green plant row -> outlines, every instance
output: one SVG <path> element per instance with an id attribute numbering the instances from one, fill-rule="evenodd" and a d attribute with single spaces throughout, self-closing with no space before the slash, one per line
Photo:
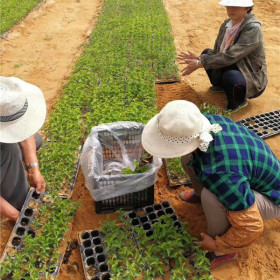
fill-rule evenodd
<path id="1" fill-rule="evenodd" d="M 49 187 L 58 189 L 69 182 L 75 165 L 77 149 L 85 135 L 89 133 L 91 128 L 99 124 L 118 121 L 135 121 L 145 123 L 156 113 L 156 96 L 154 82 L 156 78 L 178 76 L 178 70 L 175 62 L 176 56 L 170 24 L 161 0 L 107 0 L 103 5 L 100 17 L 88 44 L 84 49 L 82 56 L 78 61 L 73 74 L 64 91 L 62 98 L 57 104 L 56 108 L 50 117 L 50 121 L 45 130 L 50 140 L 45 146 L 40 156 L 42 169 Z"/>
<path id="2" fill-rule="evenodd" d="M 19 22 L 39 3 L 43 1 L 44 0 L 0 0 L 0 7 L 1 11 L 0 22 L 0 33 L 1 35 L 10 28 L 10 27 Z"/>
<path id="3" fill-rule="evenodd" d="M 31 224 L 32 229 L 36 232 L 36 236 L 32 238 L 32 235 L 27 235 L 24 240 L 24 244 L 22 250 L 11 255 L 1 264 L 0 275 L 0 279 L 6 279 L 9 275 L 9 279 L 31 280 L 46 279 L 52 279 L 51 274 L 58 262 L 59 256 L 57 252 L 65 233 L 68 229 L 68 225 L 77 208 L 77 204 L 73 204 L 68 199 L 62 200 L 59 196 L 54 193 L 50 194 L 53 199 L 47 203 L 41 205 L 38 211 L 39 215 Z"/>
<path id="4" fill-rule="evenodd" d="M 156 78 L 178 77 L 178 70 L 175 62 L 176 56 L 170 24 L 161 0 L 106 0 L 103 5 L 99 20 L 81 57 L 78 61 L 73 73 L 63 92 L 61 99 L 57 102 L 55 110 L 51 113 L 49 121 L 44 130 L 44 134 L 48 136 L 39 154 L 42 172 L 47 182 L 48 191 L 53 195 L 69 185 L 74 172 L 80 146 L 92 127 L 102 123 L 127 120 L 146 123 L 156 112 L 156 98 L 154 84 Z M 16 254 L 13 259 L 8 259 L 1 266 L 1 274 L 13 271 L 17 275 L 11 279 L 36 279 L 42 272 L 47 279 L 46 263 L 48 256 L 52 257 L 51 263 L 56 263 L 58 255 L 55 253 L 71 219 L 72 210 L 64 213 L 64 209 L 75 207 L 70 200 L 64 200 L 56 205 L 56 209 L 47 209 L 49 220 L 34 239 L 28 237 L 24 239 L 24 250 Z M 43 267 L 36 267 L 35 264 L 38 257 L 42 260 Z"/>
<path id="5" fill-rule="evenodd" d="M 131 237 L 131 227 L 130 220 L 125 218 L 125 212 L 120 211 L 120 216 L 115 220 L 102 223 L 100 229 L 105 235 L 104 240 L 112 280 L 133 280 L 137 279 L 146 280 L 160 279 L 179 280 L 192 279 L 209 280 L 214 278 L 209 274 L 209 261 L 205 255 L 206 251 L 204 251 L 194 244 L 195 239 L 189 235 L 187 227 L 185 223 L 181 223 L 182 226 L 180 230 L 174 225 L 170 215 L 161 216 L 158 222 L 153 224 L 153 234 L 148 236 L 143 228 L 138 226 L 134 227 L 138 246 L 136 246 Z M 184 254 L 187 250 L 191 253 L 189 258 L 185 258 Z M 193 266 L 189 264 L 192 262 Z"/>

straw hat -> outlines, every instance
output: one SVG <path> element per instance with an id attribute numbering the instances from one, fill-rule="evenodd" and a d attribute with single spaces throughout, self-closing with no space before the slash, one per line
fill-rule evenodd
<path id="1" fill-rule="evenodd" d="M 209 131 L 217 132 L 223 129 L 217 124 L 211 124 L 207 118 L 203 115 L 195 104 L 184 100 L 177 100 L 168 103 L 161 111 L 150 120 L 144 128 L 142 135 L 142 144 L 145 150 L 151 154 L 161 158 L 171 158 L 183 156 L 192 152 L 198 148 L 203 151 L 207 151 L 209 144 L 213 139 L 213 138 Z"/>
<path id="2" fill-rule="evenodd" d="M 43 93 L 39 88 L 24 81 L 18 78 L 12 77 L 0 77 L 0 142 L 5 143 L 15 143 L 23 141 L 36 133 L 44 123 L 46 115 L 46 105 Z"/>
<path id="3" fill-rule="evenodd" d="M 250 7 L 254 6 L 254 4 L 252 0 L 223 0 L 219 2 L 220 5 L 225 6 L 232 7 L 230 6 L 237 7 Z"/>

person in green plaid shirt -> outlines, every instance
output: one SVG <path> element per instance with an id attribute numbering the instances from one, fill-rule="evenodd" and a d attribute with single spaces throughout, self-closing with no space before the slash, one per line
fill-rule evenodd
<path id="1" fill-rule="evenodd" d="M 280 162 L 266 143 L 253 132 L 239 124 L 229 119 L 219 115 L 202 114 L 192 102 L 177 100 L 168 103 L 162 110 L 147 123 L 142 134 L 142 144 L 145 150 L 151 154 L 163 158 L 182 157 L 182 164 L 191 179 L 193 190 L 182 192 L 179 196 L 185 201 L 191 203 L 201 203 L 205 214 L 208 226 L 207 233 L 202 233 L 202 241 L 198 242 L 205 249 L 212 253 L 207 254 L 210 260 L 210 268 L 235 259 L 237 250 L 250 244 L 260 236 L 263 230 L 263 221 L 280 217 Z"/>

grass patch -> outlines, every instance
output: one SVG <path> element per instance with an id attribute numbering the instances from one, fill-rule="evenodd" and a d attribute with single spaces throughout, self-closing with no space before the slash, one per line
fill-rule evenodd
<path id="1" fill-rule="evenodd" d="M 41 0 L 0 0 L 1 15 L 0 28 L 0 34 L 2 34 L 10 28 L 10 27 L 19 22 L 39 3 L 43 1 Z"/>

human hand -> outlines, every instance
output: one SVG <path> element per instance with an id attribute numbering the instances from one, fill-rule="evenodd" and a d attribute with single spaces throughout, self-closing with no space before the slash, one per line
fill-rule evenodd
<path id="1" fill-rule="evenodd" d="M 193 72 L 199 68 L 199 66 L 197 62 L 197 59 L 186 59 L 184 63 L 180 63 L 183 64 L 189 64 L 181 71 L 183 76 L 189 75 Z"/>
<path id="2" fill-rule="evenodd" d="M 197 60 L 198 58 L 198 56 L 197 56 L 193 53 L 189 51 L 188 52 L 188 53 L 181 52 L 178 56 L 179 59 L 185 61 L 183 60 L 189 59 L 193 59 Z M 183 62 L 182 64 L 184 64 Z"/>
<path id="3" fill-rule="evenodd" d="M 215 252 L 219 250 L 217 249 L 215 239 L 210 236 L 209 235 L 205 233 L 201 233 L 202 240 L 194 242 L 197 245 L 201 245 L 202 249 L 206 250 L 210 252 Z"/>
<path id="4" fill-rule="evenodd" d="M 46 185 L 46 184 L 45 180 L 40 171 L 38 167 L 34 167 L 28 170 L 28 180 L 31 186 L 36 188 L 36 193 L 41 193 L 39 192 L 45 191 Z"/>

